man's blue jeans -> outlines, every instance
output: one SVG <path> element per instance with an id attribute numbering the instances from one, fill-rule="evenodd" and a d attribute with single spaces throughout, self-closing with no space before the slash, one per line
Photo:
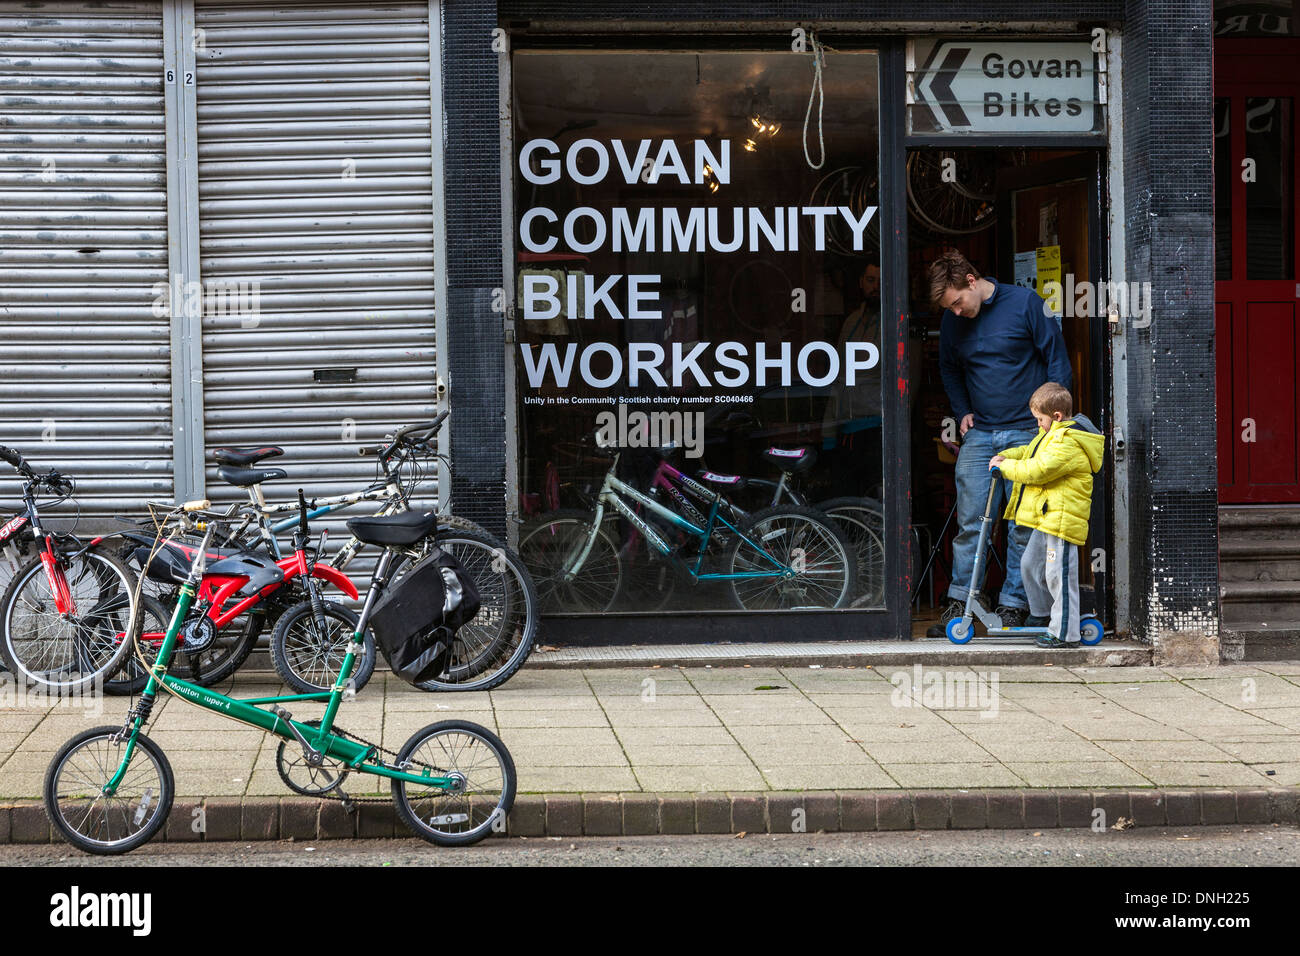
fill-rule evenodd
<path id="1" fill-rule="evenodd" d="M 949 598 L 963 602 L 967 597 L 980 534 L 981 520 L 993 478 L 988 466 L 989 460 L 998 453 L 1010 447 L 1030 444 L 1039 431 L 1035 428 L 990 431 L 972 428 L 964 436 L 956 467 L 957 516 L 959 531 L 953 545 L 952 578 L 948 591 Z M 1033 529 L 1019 527 L 1013 522 L 1008 522 L 1006 569 L 1005 579 L 997 602 L 999 606 L 1028 609 L 1028 602 L 1021 578 L 1021 557 Z M 1002 488 L 995 494 L 993 515 L 996 520 L 1005 508 L 1013 483 L 1006 479 L 998 481 Z M 978 586 L 983 587 L 983 573 L 987 571 L 987 557 Z M 990 525 L 990 536 L 995 528 Z"/>

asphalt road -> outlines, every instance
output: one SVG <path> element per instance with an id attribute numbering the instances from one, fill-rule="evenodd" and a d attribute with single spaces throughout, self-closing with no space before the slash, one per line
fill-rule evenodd
<path id="1" fill-rule="evenodd" d="M 1289 826 L 1247 827 L 1147 828 L 1098 834 L 1086 829 L 1030 831 L 914 831 L 859 834 L 810 834 L 593 838 L 542 838 L 495 840 L 467 849 L 439 849 L 415 839 L 161 845 L 116 858 L 86 857 L 63 845 L 0 846 L 0 866 L 257 866 L 577 866 L 581 867 L 618 866 L 1015 866 L 1019 867 L 1138 866 L 1192 868 L 1204 866 L 1295 866 L 1300 860 L 1300 830 Z"/>

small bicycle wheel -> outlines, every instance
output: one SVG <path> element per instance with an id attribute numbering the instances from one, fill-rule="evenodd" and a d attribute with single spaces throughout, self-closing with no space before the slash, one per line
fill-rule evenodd
<path id="1" fill-rule="evenodd" d="M 0 656 L 19 680 L 44 686 L 62 692 L 82 690 L 114 674 L 132 648 L 125 638 L 131 616 L 134 587 L 133 575 L 117 558 L 103 551 L 87 550 L 73 557 L 61 555 L 56 564 L 60 591 L 66 582 L 67 611 L 61 614 L 40 554 L 20 567 L 0 597 Z"/>
<path id="2" fill-rule="evenodd" d="M 842 607 L 849 602 L 855 584 L 856 564 L 853 547 L 827 516 L 811 508 L 789 505 L 783 505 L 755 513 L 732 542 L 723 564 L 726 573 L 739 576 L 729 580 L 734 601 L 739 608 L 746 610 L 765 610 Z"/>
<path id="3" fill-rule="evenodd" d="M 411 736 L 402 747 L 395 762 L 415 774 L 453 778 L 454 786 L 449 789 L 393 779 L 391 785 L 397 816 L 419 837 L 437 845 L 462 846 L 479 842 L 492 832 L 503 832 L 516 790 L 516 770 L 507 748 L 495 734 L 470 721 L 452 720 L 428 725 Z"/>
<path id="4" fill-rule="evenodd" d="M 57 833 L 83 852 L 95 854 L 120 854 L 135 849 L 152 838 L 162 827 L 173 803 L 174 785 L 172 769 L 162 749 L 144 733 L 137 736 L 129 765 L 111 796 L 103 791 L 117 772 L 126 753 L 125 742 L 113 741 L 121 726 L 102 726 L 82 732 L 64 744 L 51 761 L 43 786 L 44 807 Z"/>
<path id="5" fill-rule="evenodd" d="M 307 600 L 292 606 L 280 617 L 271 638 L 271 655 L 276 672 L 295 692 L 305 694 L 330 691 L 337 680 L 358 622 L 358 616 L 347 608 L 330 601 L 322 601 L 324 631 L 318 627 L 311 601 Z M 355 664 L 350 678 L 358 691 L 365 686 L 374 670 L 376 659 L 374 636 L 368 631 L 364 637 L 364 651 Z"/>
<path id="6" fill-rule="evenodd" d="M 858 572 L 851 607 L 884 607 L 885 587 L 885 557 L 883 509 L 874 499 L 846 497 L 828 500 L 815 505 L 816 509 L 828 515 L 854 548 Z"/>
<path id="7" fill-rule="evenodd" d="M 443 674 L 415 685 L 428 691 L 449 690 L 463 691 L 489 689 L 505 682 L 524 664 L 534 645 L 540 622 L 540 603 L 530 575 L 521 558 L 488 533 L 459 530 L 438 530 L 432 543 L 455 558 L 474 582 L 481 599 L 477 614 L 455 633 Z"/>
<path id="8" fill-rule="evenodd" d="M 520 539 L 520 554 L 536 585 L 542 613 L 602 613 L 613 609 L 621 594 L 624 578 L 619 546 L 609 528 L 603 524 L 597 529 L 590 550 L 579 567 L 577 563 L 592 533 L 592 515 L 586 512 L 561 510 L 525 530 Z M 577 566 L 577 571 L 571 579 L 565 579 Z"/>

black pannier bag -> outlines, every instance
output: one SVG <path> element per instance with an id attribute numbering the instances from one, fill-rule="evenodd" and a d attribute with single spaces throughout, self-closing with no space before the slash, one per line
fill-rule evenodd
<path id="1" fill-rule="evenodd" d="M 415 683 L 437 678 L 445 670 L 456 631 L 474 617 L 480 606 L 480 596 L 474 582 L 459 561 L 443 550 L 435 548 L 433 552 L 421 559 L 376 601 L 368 623 L 393 672 L 408 682 Z"/>

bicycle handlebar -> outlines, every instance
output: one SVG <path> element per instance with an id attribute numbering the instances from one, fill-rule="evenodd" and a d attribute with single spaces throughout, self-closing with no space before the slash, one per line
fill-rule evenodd
<path id="1" fill-rule="evenodd" d="M 376 455 L 385 463 L 400 445 L 414 445 L 426 440 L 439 429 L 449 415 L 449 411 L 443 411 L 433 421 L 416 423 L 397 430 L 385 445 L 364 446 L 357 452 L 364 457 Z M 417 439 L 410 438 L 412 435 L 422 435 Z"/>
<path id="2" fill-rule="evenodd" d="M 23 457 L 17 450 L 7 446 L 0 445 L 0 458 L 20 472 L 25 477 L 29 479 L 35 479 L 36 475 L 30 466 Z"/>
<path id="3" fill-rule="evenodd" d="M 431 422 L 418 423 L 404 427 L 396 432 L 394 438 L 401 439 L 414 432 L 421 431 L 434 431 L 438 430 L 449 415 L 449 411 L 443 411 Z"/>

